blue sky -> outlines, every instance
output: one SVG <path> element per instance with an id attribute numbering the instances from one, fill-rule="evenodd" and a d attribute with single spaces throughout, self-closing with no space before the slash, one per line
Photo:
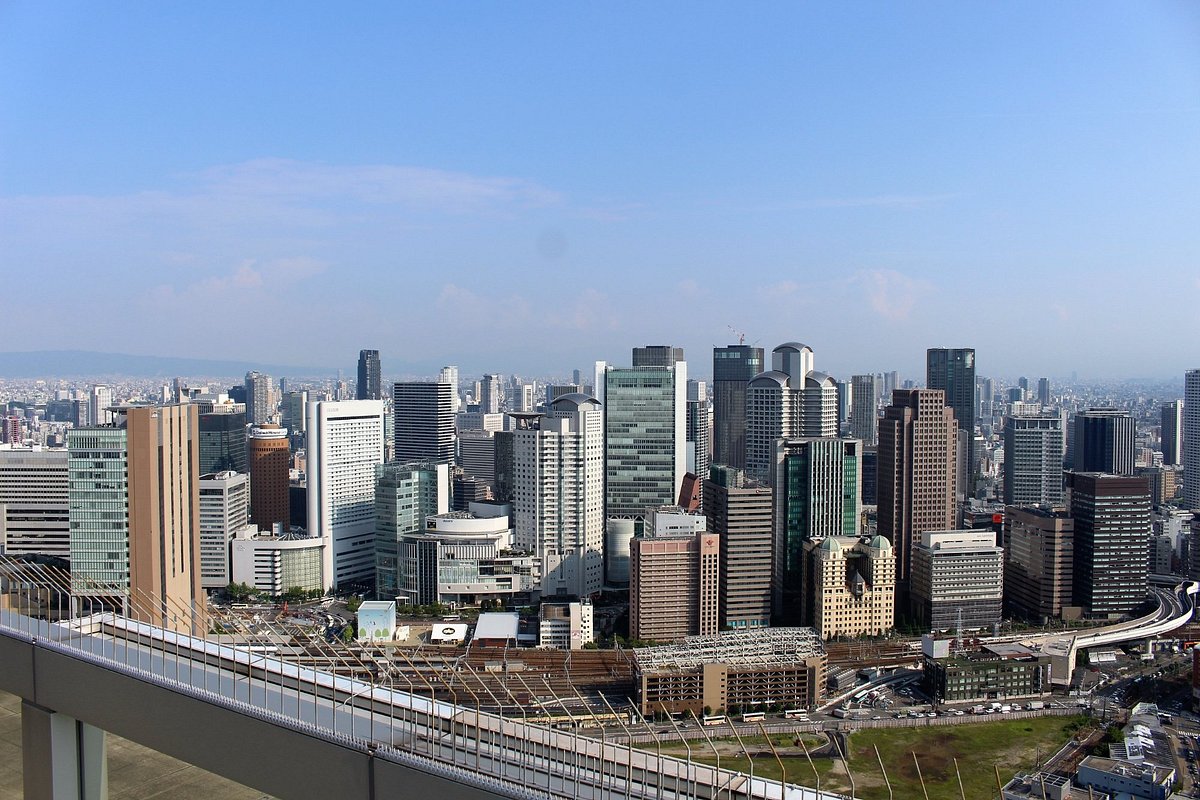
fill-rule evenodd
<path id="1" fill-rule="evenodd" d="M 981 374 L 1170 376 L 1200 363 L 1200 5 L 1192 3 L 1010 3 L 500 4 L 38 3 L 0 3 L 0 263 L 10 298 L 0 314 L 0 350 L 78 349 L 305 364 L 350 364 L 362 346 L 381 349 L 386 373 L 421 372 L 447 362 L 471 371 L 563 372 L 601 358 L 624 364 L 636 343 L 682 344 L 697 374 L 711 372 L 711 346 L 731 342 L 730 325 L 766 347 L 796 339 L 815 348 L 818 368 L 838 375 L 891 368 L 918 377 L 928 346 L 975 346 Z"/>

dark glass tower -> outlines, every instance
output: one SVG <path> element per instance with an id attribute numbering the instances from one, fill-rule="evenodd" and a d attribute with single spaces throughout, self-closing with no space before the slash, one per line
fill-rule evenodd
<path id="1" fill-rule="evenodd" d="M 1078 472 L 1099 472 L 1123 476 L 1132 476 L 1134 472 L 1135 450 L 1135 422 L 1129 413 L 1113 408 L 1093 408 L 1075 415 L 1072 460 L 1072 468 Z"/>
<path id="2" fill-rule="evenodd" d="M 247 457 L 246 413 L 236 413 L 211 413 L 199 415 L 199 474 L 217 473 L 230 470 L 241 473 L 248 472 Z"/>
<path id="3" fill-rule="evenodd" d="M 926 387 L 945 391 L 945 404 L 953 410 L 959 429 L 966 433 L 966 478 L 969 484 L 961 490 L 966 494 L 972 493 L 970 483 L 975 470 L 974 449 L 976 372 L 975 367 L 975 350 L 971 348 L 932 348 L 927 350 L 927 364 Z"/>
<path id="4" fill-rule="evenodd" d="M 741 345 L 714 348 L 713 375 L 713 424 L 712 463 L 744 468 L 746 455 L 746 388 L 749 381 L 764 370 L 764 348 Z"/>
<path id="5" fill-rule="evenodd" d="M 364 399 L 379 400 L 383 399 L 381 380 L 381 364 L 378 350 L 361 350 L 359 356 L 357 374 L 356 399 L 362 400 Z"/>

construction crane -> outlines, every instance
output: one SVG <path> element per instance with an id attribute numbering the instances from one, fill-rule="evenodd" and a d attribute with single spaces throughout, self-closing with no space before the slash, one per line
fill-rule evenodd
<path id="1" fill-rule="evenodd" d="M 726 325 L 729 331 L 737 336 L 739 345 L 744 345 L 745 337 L 745 333 L 736 329 L 731 325 Z"/>

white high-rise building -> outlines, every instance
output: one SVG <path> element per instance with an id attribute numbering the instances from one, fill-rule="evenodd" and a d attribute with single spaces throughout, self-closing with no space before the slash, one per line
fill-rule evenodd
<path id="1" fill-rule="evenodd" d="M 515 545 L 530 550 L 541 560 L 541 597 L 572 596 L 583 599 L 601 590 L 603 583 L 604 497 L 604 413 L 598 401 L 584 394 L 568 394 L 555 399 L 546 415 L 514 418 L 518 428 L 514 431 L 515 501 Z"/>
<path id="2" fill-rule="evenodd" d="M 459 387 L 459 373 L 457 365 L 449 365 L 442 368 L 439 375 L 438 383 L 448 384 L 452 387 L 451 392 L 452 413 L 458 413 L 460 408 Z"/>
<path id="3" fill-rule="evenodd" d="M 248 524 L 250 504 L 249 475 L 230 471 L 200 475 L 199 489 L 200 580 L 202 589 L 223 588 L 231 582 L 232 574 L 230 562 L 232 541 L 237 533 Z"/>
<path id="4" fill-rule="evenodd" d="M 113 403 L 113 394 L 110 386 L 99 384 L 93 386 L 91 391 L 89 421 L 91 425 L 103 425 L 112 424 L 114 419 L 112 413 L 107 410 Z"/>
<path id="5" fill-rule="evenodd" d="M 746 474 L 760 480 L 771 481 L 773 477 L 776 440 L 783 438 L 828 438 L 838 436 L 838 400 L 836 382 L 828 375 L 813 370 L 813 350 L 808 346 L 792 342 L 777 346 L 772 352 L 772 369 L 757 376 L 748 383 L 746 399 Z"/>
<path id="6" fill-rule="evenodd" d="M 1183 416 L 1184 426 L 1183 443 L 1183 459 L 1184 475 L 1182 504 L 1185 509 L 1200 510 L 1200 369 L 1192 369 L 1185 374 L 1185 387 Z"/>
<path id="7" fill-rule="evenodd" d="M 384 461 L 384 402 L 379 400 L 353 400 L 340 402 L 316 401 L 308 405 L 307 512 L 310 535 L 324 538 L 324 582 L 328 587 L 371 582 L 375 574 L 374 535 L 375 467 Z"/>

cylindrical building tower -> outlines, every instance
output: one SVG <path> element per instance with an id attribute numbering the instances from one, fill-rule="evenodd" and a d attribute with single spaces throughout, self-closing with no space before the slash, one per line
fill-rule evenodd
<path id="1" fill-rule="evenodd" d="M 262 424 L 251 427 L 247 445 L 251 492 L 251 508 L 250 521 L 261 530 L 271 530 L 275 523 L 281 523 L 285 532 L 290 526 L 289 487 L 290 453 L 287 429 L 275 424 Z"/>

